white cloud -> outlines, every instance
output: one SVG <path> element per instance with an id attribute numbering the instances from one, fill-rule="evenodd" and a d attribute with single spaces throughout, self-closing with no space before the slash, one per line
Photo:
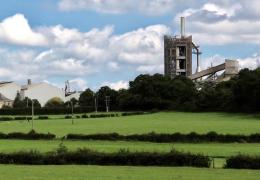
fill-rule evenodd
<path id="1" fill-rule="evenodd" d="M 114 82 L 106 82 L 102 83 L 102 86 L 108 86 L 112 89 L 117 90 L 122 89 L 126 89 L 130 86 L 129 85 L 127 81 L 120 80 L 122 81 Z"/>
<path id="2" fill-rule="evenodd" d="M 252 19 L 250 16 L 246 17 L 245 12 L 250 11 L 246 5 L 245 7 L 243 1 L 238 1 L 232 4 L 230 3 L 226 3 L 225 4 L 223 0 L 222 3 L 207 3 L 196 9 L 187 9 L 180 13 L 175 16 L 174 21 L 175 25 L 179 24 L 179 17 L 184 15 L 187 19 L 188 34 L 192 34 L 195 40 L 198 44 L 215 45 L 224 45 L 234 43 L 243 43 L 245 42 L 253 44 L 259 44 L 260 40 L 260 34 L 258 30 L 260 27 L 260 19 Z"/>
<path id="3" fill-rule="evenodd" d="M 170 33 L 170 29 L 164 25 L 155 25 L 153 26 L 149 26 L 145 28 L 141 28 L 135 31 L 130 32 L 111 38 L 110 49 L 114 50 L 116 54 L 118 60 L 128 63 L 137 64 L 157 64 L 161 62 L 163 58 L 163 35 Z"/>
<path id="4" fill-rule="evenodd" d="M 28 45 L 32 46 L 37 45 L 35 46 L 41 45 L 45 45 L 48 43 L 47 42 L 44 36 L 43 36 L 39 33 L 32 30 L 26 18 L 21 14 L 17 14 L 13 16 L 5 19 L 0 23 L 0 41 L 5 42 L 23 45 Z"/>
<path id="5" fill-rule="evenodd" d="M 116 71 L 120 69 L 120 68 L 117 62 L 110 62 L 107 64 L 110 71 Z"/>
<path id="6" fill-rule="evenodd" d="M 87 89 L 87 83 L 84 79 L 80 78 L 76 78 L 69 81 L 70 82 L 70 86 L 74 88 L 73 90 L 72 88 L 72 92 L 74 90 L 83 90 Z"/>
<path id="7" fill-rule="evenodd" d="M 258 54 L 256 53 L 251 56 L 243 58 L 236 59 L 238 60 L 240 69 L 247 68 L 248 68 L 252 70 L 257 68 L 260 67 L 260 54 Z M 212 66 L 215 66 L 221 64 L 225 62 L 225 58 L 217 54 L 211 57 L 208 57 L 202 60 L 201 65 L 201 69 L 203 70 L 208 68 Z"/>
<path id="8" fill-rule="evenodd" d="M 156 73 L 163 73 L 164 69 L 164 65 L 162 64 L 158 65 L 143 65 L 138 67 L 137 70 L 138 72 L 143 73 L 153 74 Z"/>
<path id="9" fill-rule="evenodd" d="M 111 0 L 107 1 L 103 0 L 60 0 L 59 5 L 59 9 L 63 11 L 68 11 L 87 10 L 96 11 L 102 13 L 116 14 L 120 14 L 130 12 L 136 12 L 149 15 L 160 15 L 168 13 L 172 11 L 174 7 L 174 1 L 172 0 L 118 0 Z"/>

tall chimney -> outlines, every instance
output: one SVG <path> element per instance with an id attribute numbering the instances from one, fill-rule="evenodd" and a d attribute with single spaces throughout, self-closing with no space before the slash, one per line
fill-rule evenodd
<path id="1" fill-rule="evenodd" d="M 184 38 L 185 36 L 185 17 L 181 17 L 180 20 L 181 18 L 181 37 Z"/>
<path id="2" fill-rule="evenodd" d="M 31 85 L 31 79 L 28 79 L 27 85 Z"/>

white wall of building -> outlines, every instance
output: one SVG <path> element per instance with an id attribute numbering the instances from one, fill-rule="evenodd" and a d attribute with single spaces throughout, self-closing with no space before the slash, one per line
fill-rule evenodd
<path id="1" fill-rule="evenodd" d="M 0 85 L 0 93 L 2 94 L 7 98 L 11 100 L 14 100 L 17 94 L 17 91 L 18 93 L 21 89 L 21 86 L 13 82 L 9 83 L 3 84 Z"/>
<path id="2" fill-rule="evenodd" d="M 27 97 L 31 99 L 37 99 L 43 108 L 44 105 L 45 107 L 46 102 L 52 98 L 54 97 L 58 97 L 65 101 L 65 94 L 63 90 L 59 88 L 44 82 L 43 83 L 28 85 L 26 90 L 24 90 L 24 97 Z"/>

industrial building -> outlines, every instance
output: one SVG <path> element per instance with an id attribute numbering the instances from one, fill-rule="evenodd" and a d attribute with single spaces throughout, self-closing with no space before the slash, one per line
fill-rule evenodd
<path id="1" fill-rule="evenodd" d="M 164 36 L 164 72 L 166 76 L 173 78 L 179 75 L 183 75 L 197 81 L 198 80 L 207 79 L 205 80 L 223 81 L 228 80 L 235 75 L 238 74 L 239 69 L 239 65 L 238 61 L 234 60 L 225 60 L 225 63 L 206 69 L 201 71 L 200 66 L 200 55 L 202 54 L 200 50 L 200 46 L 196 45 L 192 40 L 192 36 L 185 36 L 185 18 L 181 16 L 180 36 L 176 35 L 177 36 Z M 192 71 L 193 57 L 193 53 L 196 58 L 196 71 L 194 74 Z M 217 73 L 223 71 L 220 75 Z"/>
<path id="2" fill-rule="evenodd" d="M 46 103 L 49 100 L 54 97 L 57 97 L 61 99 L 65 102 L 71 100 L 69 99 L 74 98 L 79 99 L 80 93 L 81 92 L 74 92 L 67 96 L 64 90 L 60 88 L 44 82 L 38 83 L 34 83 L 29 79 L 26 85 L 19 85 L 14 82 L 0 82 L 0 108 L 4 106 L 4 105 L 8 106 L 12 106 L 14 100 L 18 92 L 21 96 L 23 98 L 27 97 L 31 99 L 37 99 L 41 105 L 43 107 Z"/>

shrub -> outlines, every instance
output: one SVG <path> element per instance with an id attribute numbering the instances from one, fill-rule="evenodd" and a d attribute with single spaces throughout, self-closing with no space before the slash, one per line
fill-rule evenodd
<path id="1" fill-rule="evenodd" d="M 32 120 L 32 117 L 30 116 L 18 116 L 13 118 L 15 119 L 13 120 Z"/>
<path id="2" fill-rule="evenodd" d="M 71 115 L 67 115 L 66 114 L 65 119 L 72 119 L 72 116 Z"/>
<path id="3" fill-rule="evenodd" d="M 84 114 L 80 117 L 85 118 L 89 118 L 87 114 Z"/>
<path id="4" fill-rule="evenodd" d="M 39 139 L 54 139 L 56 136 L 54 134 L 48 133 L 46 134 L 42 133 L 38 133 L 33 130 L 28 133 L 14 132 L 6 134 L 0 133 L 0 138 L 3 139 L 28 139 L 32 140 Z"/>
<path id="5" fill-rule="evenodd" d="M 60 145 L 56 152 L 51 152 L 43 154 L 36 151 L 24 152 L 11 153 L 7 154 L 4 153 L 0 153 L 0 163 L 5 164 L 70 164 L 103 165 L 120 165 L 143 166 L 185 166 L 206 167 L 210 167 L 210 161 L 209 157 L 198 154 L 194 154 L 179 152 L 174 150 L 167 153 L 145 152 L 130 152 L 126 150 L 121 150 L 117 152 L 113 153 L 104 153 L 100 152 L 92 151 L 88 149 L 78 149 L 77 151 L 71 152 L 67 151 L 67 148 L 62 145 Z"/>
<path id="6" fill-rule="evenodd" d="M 47 116 L 39 116 L 38 119 L 49 119 L 49 117 Z"/>
<path id="7" fill-rule="evenodd" d="M 127 116 L 138 115 L 142 115 L 146 113 L 144 112 L 126 112 L 122 113 L 122 116 Z"/>
<path id="8" fill-rule="evenodd" d="M 79 119 L 82 117 L 80 115 L 76 115 L 76 118 Z"/>
<path id="9" fill-rule="evenodd" d="M 210 132 L 206 134 L 198 134 L 194 132 L 187 134 L 176 133 L 170 134 L 159 134 L 154 132 L 150 132 L 152 133 L 144 134 L 121 135 L 120 135 L 116 133 L 100 134 L 82 135 L 84 134 L 69 134 L 67 135 L 67 139 L 73 139 L 94 140 L 118 140 L 139 141 L 144 141 L 161 143 L 170 142 L 185 142 L 189 143 L 206 142 L 219 142 L 224 143 L 237 142 L 244 143 L 242 142 L 255 143 L 260 142 L 260 134 L 253 134 L 248 136 L 244 135 L 226 135 L 218 134 L 215 132 Z"/>
<path id="10" fill-rule="evenodd" d="M 0 121 L 9 121 L 14 120 L 13 117 L 9 116 L 5 116 L 7 117 L 0 117 Z"/>
<path id="11" fill-rule="evenodd" d="M 236 155 L 238 156 L 233 156 L 228 158 L 226 161 L 226 163 L 225 168 L 229 168 L 242 169 L 260 169 L 260 156 L 256 156 L 240 155 Z"/>

